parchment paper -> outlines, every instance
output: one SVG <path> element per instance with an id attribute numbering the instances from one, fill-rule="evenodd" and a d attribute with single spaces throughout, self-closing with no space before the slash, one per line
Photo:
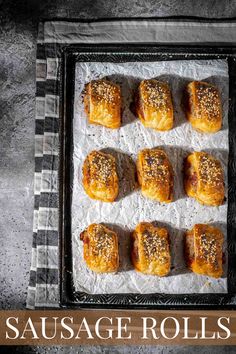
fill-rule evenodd
<path id="1" fill-rule="evenodd" d="M 73 133 L 74 151 L 73 158 L 74 170 L 72 206 L 72 237 L 73 259 L 73 277 L 76 290 L 94 294 L 111 293 L 167 293 L 171 294 L 192 293 L 218 293 L 227 292 L 227 281 L 226 277 L 227 261 L 227 253 L 224 268 L 224 275 L 220 280 L 194 274 L 186 270 L 183 254 L 183 232 L 197 223 L 210 223 L 220 227 L 225 235 L 224 251 L 226 252 L 226 240 L 227 202 L 219 207 L 209 207 L 200 205 L 194 200 L 184 195 L 182 180 L 182 167 L 184 157 L 193 150 L 210 152 L 220 160 L 225 170 L 225 179 L 227 182 L 228 137 L 228 66 L 225 60 L 187 60 L 183 61 L 116 63 L 77 63 L 76 68 Z M 144 275 L 133 270 L 129 258 L 129 237 L 130 233 L 140 221 L 155 221 L 159 225 L 166 226 L 169 230 L 171 241 L 172 266 L 170 275 L 163 278 L 152 276 Z M 167 80 L 171 86 L 175 111 L 175 127 L 169 132 L 158 132 L 145 128 L 133 114 L 130 109 L 133 94 L 138 82 L 142 79 L 147 79 L 156 77 Z M 175 178 L 174 182 L 175 202 L 168 204 L 163 204 L 144 198 L 134 184 L 134 165 L 138 151 L 146 147 L 155 147 L 162 146 L 167 152 L 174 168 Z M 202 134 L 194 131 L 191 126 L 186 120 L 181 107 L 181 100 L 183 89 L 187 82 L 193 80 L 204 80 L 215 84 L 219 87 L 223 104 L 224 119 L 222 130 L 214 134 Z M 91 80 L 105 77 L 120 84 L 122 89 L 123 103 L 122 127 L 117 130 L 110 130 L 100 126 L 88 125 L 82 100 L 84 85 Z M 90 199 L 85 193 L 81 182 L 82 176 L 82 166 L 87 154 L 94 149 L 105 149 L 116 156 L 118 163 L 118 172 L 120 180 L 120 193 L 117 201 L 113 203 L 105 203 Z M 120 270 L 115 274 L 103 274 L 97 275 L 88 269 L 83 259 L 83 246 L 79 238 L 80 233 L 91 223 L 102 223 L 116 230 L 119 236 Z"/>

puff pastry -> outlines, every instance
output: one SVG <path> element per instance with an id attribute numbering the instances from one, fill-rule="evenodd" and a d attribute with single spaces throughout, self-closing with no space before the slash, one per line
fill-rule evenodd
<path id="1" fill-rule="evenodd" d="M 173 126 L 174 119 L 172 99 L 170 90 L 169 85 L 165 82 L 160 81 L 153 79 L 148 80 L 144 80 L 140 83 L 137 94 L 135 100 L 135 111 L 139 119 L 140 119 L 144 126 L 157 130 L 162 131 L 170 130 Z"/>
<path id="2" fill-rule="evenodd" d="M 218 89 L 213 85 L 205 82 L 197 81 L 193 81 L 187 85 L 185 92 L 184 99 L 184 106 L 187 118 L 190 122 L 193 128 L 201 132 L 208 133 L 214 133 L 220 130 L 222 125 L 222 110 L 221 101 Z"/>
<path id="3" fill-rule="evenodd" d="M 85 160 L 83 167 L 83 180 L 82 180 L 84 188 L 89 197 L 106 202 L 113 202 L 116 198 L 118 194 L 119 190 L 119 183 L 116 168 L 116 162 L 115 158 L 111 155 L 100 151 L 92 151 Z"/>
<path id="4" fill-rule="evenodd" d="M 102 273 L 117 272 L 119 265 L 118 242 L 118 238 L 116 233 L 108 228 L 100 224 L 92 224 L 87 227 L 87 229 L 80 234 L 80 238 L 83 242 L 83 249 L 84 259 L 88 267 L 92 270 L 97 273 Z"/>
<path id="5" fill-rule="evenodd" d="M 138 156 L 137 165 L 138 180 L 141 187 L 142 194 L 150 199 L 154 199 L 160 202 L 170 203 L 173 199 L 173 170 L 167 155 L 162 149 L 155 148 L 151 149 L 145 149 L 139 152 Z"/>
<path id="6" fill-rule="evenodd" d="M 223 235 L 221 231 L 217 228 L 206 224 L 196 224 L 192 230 L 187 231 L 185 238 L 185 256 L 187 265 L 194 273 L 206 275 L 212 277 L 217 278 L 221 277 L 223 272 L 222 267 L 222 257 Z"/>
<path id="7" fill-rule="evenodd" d="M 170 255 L 169 238 L 167 230 L 163 228 L 154 227 L 151 223 L 141 222 L 136 228 L 132 235 L 131 259 L 134 267 L 136 270 L 146 274 L 149 274 L 161 276 L 165 276 L 169 273 L 170 269 L 171 258 Z"/>
<path id="8" fill-rule="evenodd" d="M 184 164 L 184 187 L 187 195 L 196 199 L 200 203 L 206 205 L 213 206 L 217 206 L 221 205 L 224 201 L 225 188 L 224 187 L 224 176 L 222 168 L 220 162 L 210 154 L 203 152 L 194 152 L 187 157 Z"/>
<path id="9" fill-rule="evenodd" d="M 107 80 L 94 80 L 87 84 L 85 90 L 84 102 L 85 106 L 85 111 L 88 117 L 89 123 L 94 124 L 102 125 L 108 128 L 115 129 L 120 127 L 121 123 L 121 93 L 119 85 Z"/>

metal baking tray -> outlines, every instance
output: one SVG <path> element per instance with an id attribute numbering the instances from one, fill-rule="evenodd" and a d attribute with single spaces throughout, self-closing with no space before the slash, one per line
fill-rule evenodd
<path id="1" fill-rule="evenodd" d="M 187 45 L 160 45 L 121 44 L 117 45 L 108 44 L 104 45 L 88 45 L 68 46 L 63 48 L 61 67 L 60 96 L 60 128 L 59 181 L 59 224 L 60 246 L 60 300 L 61 306 L 70 307 L 103 308 L 111 308 L 130 309 L 134 308 L 147 309 L 161 308 L 166 309 L 231 309 L 236 308 L 236 182 L 236 60 L 236 47 L 229 46 Z M 72 192 L 71 188 L 73 175 L 73 125 L 75 66 L 76 62 L 114 62 L 151 61 L 203 59 L 220 59 L 227 59 L 229 67 L 229 111 L 228 115 L 229 129 L 228 198 L 227 233 L 228 265 L 227 281 L 228 285 L 228 293 L 220 294 L 159 294 L 108 294 L 94 295 L 75 291 L 73 283 L 71 219 L 71 204 Z"/>

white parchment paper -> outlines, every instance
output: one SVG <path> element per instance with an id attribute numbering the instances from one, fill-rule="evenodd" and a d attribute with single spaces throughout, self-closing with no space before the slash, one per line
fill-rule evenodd
<path id="1" fill-rule="evenodd" d="M 74 115 L 73 130 L 74 152 L 73 156 L 74 170 L 72 208 L 73 278 L 76 290 L 94 294 L 111 293 L 167 293 L 171 294 L 192 293 L 218 293 L 227 292 L 226 270 L 227 266 L 227 254 L 223 278 L 215 279 L 194 274 L 186 270 L 183 254 L 183 232 L 197 223 L 212 223 L 221 228 L 225 236 L 225 245 L 226 249 L 226 234 L 227 202 L 219 207 L 209 207 L 200 205 L 193 199 L 186 197 L 183 190 L 182 175 L 183 158 L 193 150 L 210 152 L 220 160 L 224 168 L 227 182 L 228 136 L 228 66 L 226 60 L 186 60 L 182 61 L 116 63 L 101 63 L 93 62 L 76 64 Z M 162 278 L 155 276 L 144 275 L 133 270 L 129 258 L 129 238 L 130 232 L 141 221 L 155 221 L 159 225 L 168 227 L 171 240 L 172 268 L 169 276 Z M 138 151 L 144 148 L 162 146 L 167 152 L 174 168 L 175 178 L 174 182 L 175 202 L 168 204 L 163 204 L 144 198 L 138 189 L 134 190 L 133 181 L 133 167 Z M 170 132 L 158 132 L 145 128 L 130 110 L 130 106 L 135 88 L 141 79 L 158 78 L 168 81 L 171 87 L 175 111 L 175 126 Z M 187 82 L 194 80 L 204 80 L 216 84 L 219 88 L 223 104 L 224 119 L 222 130 L 214 134 L 202 134 L 194 131 L 186 120 L 181 107 L 181 100 L 183 89 Z M 83 93 L 84 85 L 91 80 L 105 77 L 121 85 L 123 104 L 122 127 L 117 130 L 110 130 L 100 126 L 88 125 L 83 106 Z M 118 172 L 120 180 L 120 193 L 117 201 L 113 203 L 105 203 L 90 199 L 85 193 L 81 182 L 82 178 L 82 166 L 87 154 L 94 149 L 104 149 L 115 155 L 118 162 Z M 120 269 L 117 274 L 95 274 L 87 268 L 83 258 L 83 246 L 79 238 L 80 233 L 91 223 L 103 223 L 116 231 L 119 237 Z"/>

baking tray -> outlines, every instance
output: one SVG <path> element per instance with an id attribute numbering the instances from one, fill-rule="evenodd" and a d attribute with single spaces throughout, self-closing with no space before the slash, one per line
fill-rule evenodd
<path id="1" fill-rule="evenodd" d="M 193 309 L 236 309 L 236 182 L 236 60 L 236 47 L 229 46 L 185 45 L 164 45 L 159 46 L 151 44 L 146 45 L 134 44 L 85 45 L 69 46 L 63 48 L 61 67 L 60 106 L 60 142 L 59 165 L 59 225 L 60 247 L 60 306 L 72 307 L 132 309 L 132 308 Z M 75 69 L 76 62 L 116 62 L 149 61 L 215 59 L 227 59 L 229 67 L 229 111 L 228 115 L 229 131 L 228 189 L 227 236 L 228 262 L 228 270 L 227 277 L 228 293 L 220 294 L 211 293 L 205 294 L 163 294 L 157 293 L 153 294 L 98 294 L 94 295 L 81 292 L 76 292 L 73 283 L 71 217 L 71 212 L 73 169 L 73 125 Z"/>

